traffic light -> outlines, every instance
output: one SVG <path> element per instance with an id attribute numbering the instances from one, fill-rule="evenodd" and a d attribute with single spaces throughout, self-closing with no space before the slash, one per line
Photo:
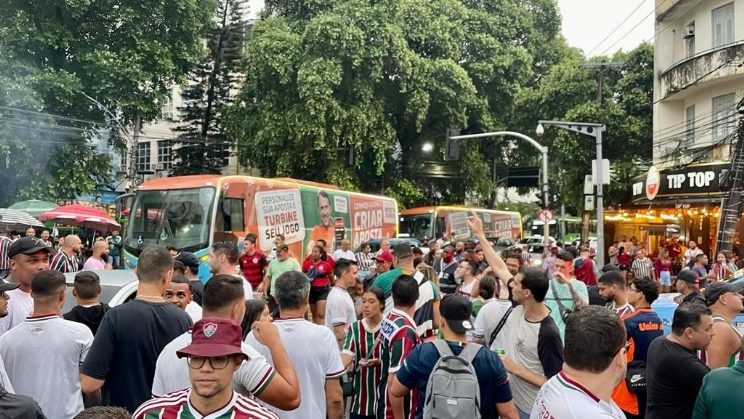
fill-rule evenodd
<path id="1" fill-rule="evenodd" d="M 545 194 L 541 191 L 537 193 L 536 194 L 537 200 L 533 202 L 540 207 L 539 208 L 543 209 L 547 207 L 546 206 Z M 548 195 L 548 205 L 549 203 L 549 193 Z"/>
<path id="2" fill-rule="evenodd" d="M 459 136 L 461 131 L 458 129 L 447 129 L 446 134 L 445 161 L 455 161 L 459 160 L 460 156 L 459 144 L 458 140 L 452 139 L 451 137 Z"/>

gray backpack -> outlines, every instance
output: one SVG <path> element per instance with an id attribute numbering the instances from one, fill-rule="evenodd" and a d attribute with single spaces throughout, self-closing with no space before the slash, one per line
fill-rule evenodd
<path id="1" fill-rule="evenodd" d="M 424 419 L 480 419 L 480 392 L 478 380 L 472 362 L 482 345 L 471 343 L 467 344 L 459 356 L 454 355 L 448 344 L 443 340 L 435 340 L 433 343 L 440 356 L 429 377 L 426 391 L 423 415 Z"/>

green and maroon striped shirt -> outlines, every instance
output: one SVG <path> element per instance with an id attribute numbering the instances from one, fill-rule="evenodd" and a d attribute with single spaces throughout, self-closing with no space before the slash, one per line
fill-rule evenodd
<path id="1" fill-rule="evenodd" d="M 380 359 L 380 347 L 379 343 L 373 348 L 375 341 L 380 333 L 380 324 L 374 329 L 369 329 L 366 319 L 352 323 L 348 329 L 342 352 L 354 358 L 354 368 L 359 369 L 359 373 L 355 374 L 353 384 L 355 391 L 349 412 L 363 416 L 370 416 L 375 414 L 375 407 L 376 391 L 381 379 L 381 366 L 369 367 L 359 367 L 359 361 L 366 358 L 373 359 Z M 374 350 L 373 354 L 368 357 L 370 350 Z"/>

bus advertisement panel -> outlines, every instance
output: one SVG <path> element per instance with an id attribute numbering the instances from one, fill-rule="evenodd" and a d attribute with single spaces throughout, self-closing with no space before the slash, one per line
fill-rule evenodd
<path id="1" fill-rule="evenodd" d="M 522 226 L 521 215 L 517 212 L 491 210 L 476 208 L 449 206 L 436 206 L 434 207 L 422 207 L 403 210 L 400 214 L 400 233 L 405 234 L 420 240 L 424 238 L 443 238 L 447 240 L 467 240 L 471 235 L 465 219 L 474 211 L 483 221 L 485 232 L 488 237 L 505 237 L 515 241 L 519 240 L 522 235 Z"/>
<path id="2" fill-rule="evenodd" d="M 134 268 L 140 251 L 153 244 L 169 246 L 195 253 L 202 261 L 198 276 L 204 281 L 210 277 L 207 261 L 211 245 L 216 242 L 235 242 L 242 251 L 243 239 L 249 233 L 255 234 L 260 252 L 267 254 L 274 250 L 276 235 L 283 235 L 293 257 L 301 262 L 320 238 L 326 241 L 326 252 L 331 253 L 340 246 L 343 239 L 350 240 L 352 248 L 373 237 L 395 237 L 397 230 L 397 205 L 394 199 L 339 190 L 333 186 L 288 179 L 276 180 L 239 176 L 187 176 L 154 180 L 143 183 L 138 190 L 130 213 L 125 236 L 124 254 L 127 267 Z"/>

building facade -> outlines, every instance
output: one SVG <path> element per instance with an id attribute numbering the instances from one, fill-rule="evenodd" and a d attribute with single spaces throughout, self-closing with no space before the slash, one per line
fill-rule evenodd
<path id="1" fill-rule="evenodd" d="M 631 206 L 611 214 L 606 221 L 610 228 L 605 231 L 616 236 L 636 236 L 653 255 L 666 240 L 673 236 L 684 242 L 694 240 L 709 256 L 715 246 L 722 193 L 719 182 L 731 164 L 731 153 L 736 142 L 737 118 L 736 106 L 744 95 L 744 0 L 655 0 L 656 12 L 654 47 L 653 160 L 651 170 L 633 180 Z M 738 250 L 738 234 L 733 247 Z M 741 221 L 738 230 L 742 231 Z"/>

